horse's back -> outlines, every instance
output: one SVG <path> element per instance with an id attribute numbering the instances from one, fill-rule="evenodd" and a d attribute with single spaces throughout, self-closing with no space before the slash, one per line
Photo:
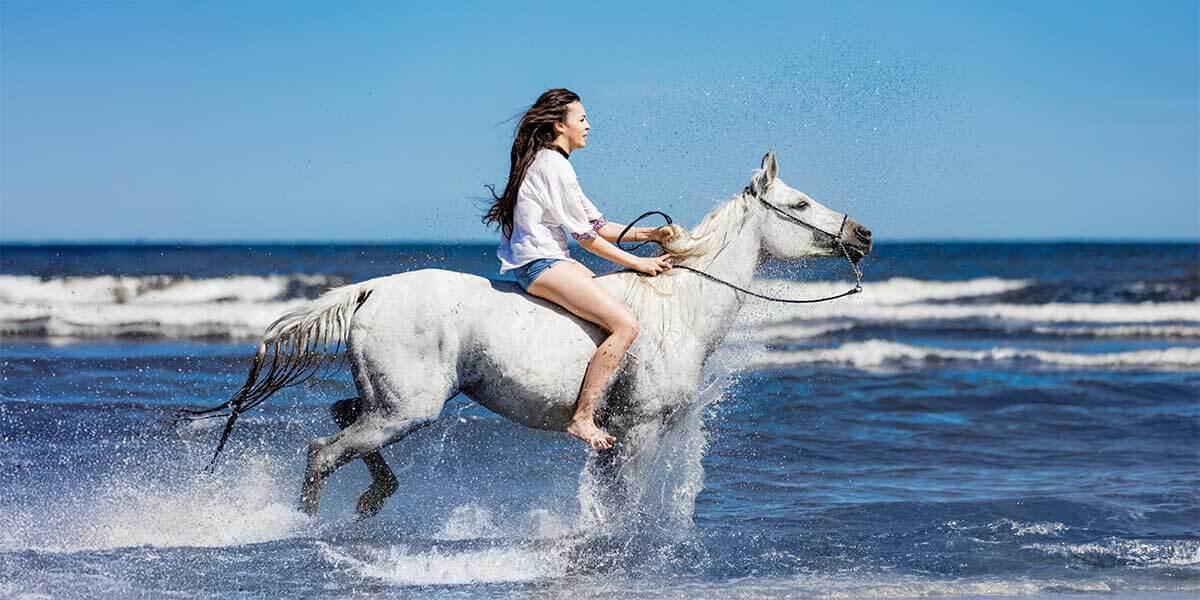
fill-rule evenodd
<path id="1" fill-rule="evenodd" d="M 399 273 L 378 278 L 372 289 L 384 292 L 390 298 L 402 298 L 410 304 L 428 309 L 440 307 L 453 308 L 473 308 L 486 311 L 527 310 L 537 308 L 565 314 L 565 310 L 527 293 L 515 282 L 487 278 L 473 274 L 434 268 L 428 268 Z"/>
<path id="2" fill-rule="evenodd" d="M 404 345 L 402 362 L 430 363 L 423 370 L 453 368 L 459 389 L 488 408 L 518 422 L 538 428 L 561 429 L 570 416 L 582 377 L 592 354 L 605 335 L 600 328 L 547 301 L 525 293 L 516 283 L 439 269 L 421 269 L 380 278 L 364 308 L 376 303 L 364 316 L 364 329 L 386 332 L 380 346 Z"/>

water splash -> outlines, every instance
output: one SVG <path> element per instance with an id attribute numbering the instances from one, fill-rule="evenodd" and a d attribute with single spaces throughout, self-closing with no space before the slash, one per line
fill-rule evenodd
<path id="1" fill-rule="evenodd" d="M 106 480 L 98 489 L 75 496 L 57 497 L 45 506 L 14 508 L 8 507 L 0 513 L 0 548 L 7 551 L 30 550 L 49 552 L 70 552 L 147 546 L 156 547 L 226 547 L 282 539 L 302 535 L 311 528 L 312 520 L 295 510 L 291 496 L 294 481 L 283 475 L 280 465 L 268 458 L 251 458 L 218 476 L 198 472 L 174 480 L 143 474 L 126 474 Z"/>

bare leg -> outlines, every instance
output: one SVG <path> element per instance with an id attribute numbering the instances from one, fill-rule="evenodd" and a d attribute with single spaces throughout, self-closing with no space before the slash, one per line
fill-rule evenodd
<path id="1" fill-rule="evenodd" d="M 598 449 L 610 448 L 615 441 L 615 437 L 596 426 L 594 419 L 595 407 L 601 393 L 611 377 L 618 367 L 625 352 L 633 341 L 633 336 L 624 332 L 610 334 L 593 354 L 583 379 L 571 425 L 565 431 Z M 598 438 L 606 443 L 598 444 Z"/>
<path id="2" fill-rule="evenodd" d="M 529 293 L 553 302 L 575 314 L 608 330 L 610 334 L 599 346 L 591 358 L 582 382 L 573 419 L 565 431 L 597 449 L 611 448 L 617 439 L 598 427 L 594 420 L 595 406 L 601 393 L 639 332 L 637 320 L 624 305 L 593 281 L 591 272 L 581 265 L 572 261 L 555 264 L 538 276 L 528 289 Z"/>

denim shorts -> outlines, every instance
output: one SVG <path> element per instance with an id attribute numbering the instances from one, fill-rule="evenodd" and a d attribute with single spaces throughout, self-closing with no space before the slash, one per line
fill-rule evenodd
<path id="1" fill-rule="evenodd" d="M 523 289 L 528 290 L 529 285 L 544 271 L 556 263 L 563 261 L 565 259 L 551 258 L 539 258 L 513 269 L 516 279 Z"/>

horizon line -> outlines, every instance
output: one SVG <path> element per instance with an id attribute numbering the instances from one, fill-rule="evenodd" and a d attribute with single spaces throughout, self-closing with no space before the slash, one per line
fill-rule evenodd
<path id="1" fill-rule="evenodd" d="M 137 245 L 151 246 L 166 245 L 206 246 L 229 245 L 438 245 L 476 245 L 495 244 L 499 241 L 487 238 L 451 239 L 349 239 L 240 239 L 236 238 L 222 239 L 141 238 L 127 239 L 107 239 L 22 239 L 10 240 L 0 239 L 0 246 L 104 246 Z M 1125 237 L 901 237 L 884 240 L 875 240 L 876 243 L 1080 243 L 1200 243 L 1200 235 L 1194 238 L 1172 237 L 1150 238 Z"/>

